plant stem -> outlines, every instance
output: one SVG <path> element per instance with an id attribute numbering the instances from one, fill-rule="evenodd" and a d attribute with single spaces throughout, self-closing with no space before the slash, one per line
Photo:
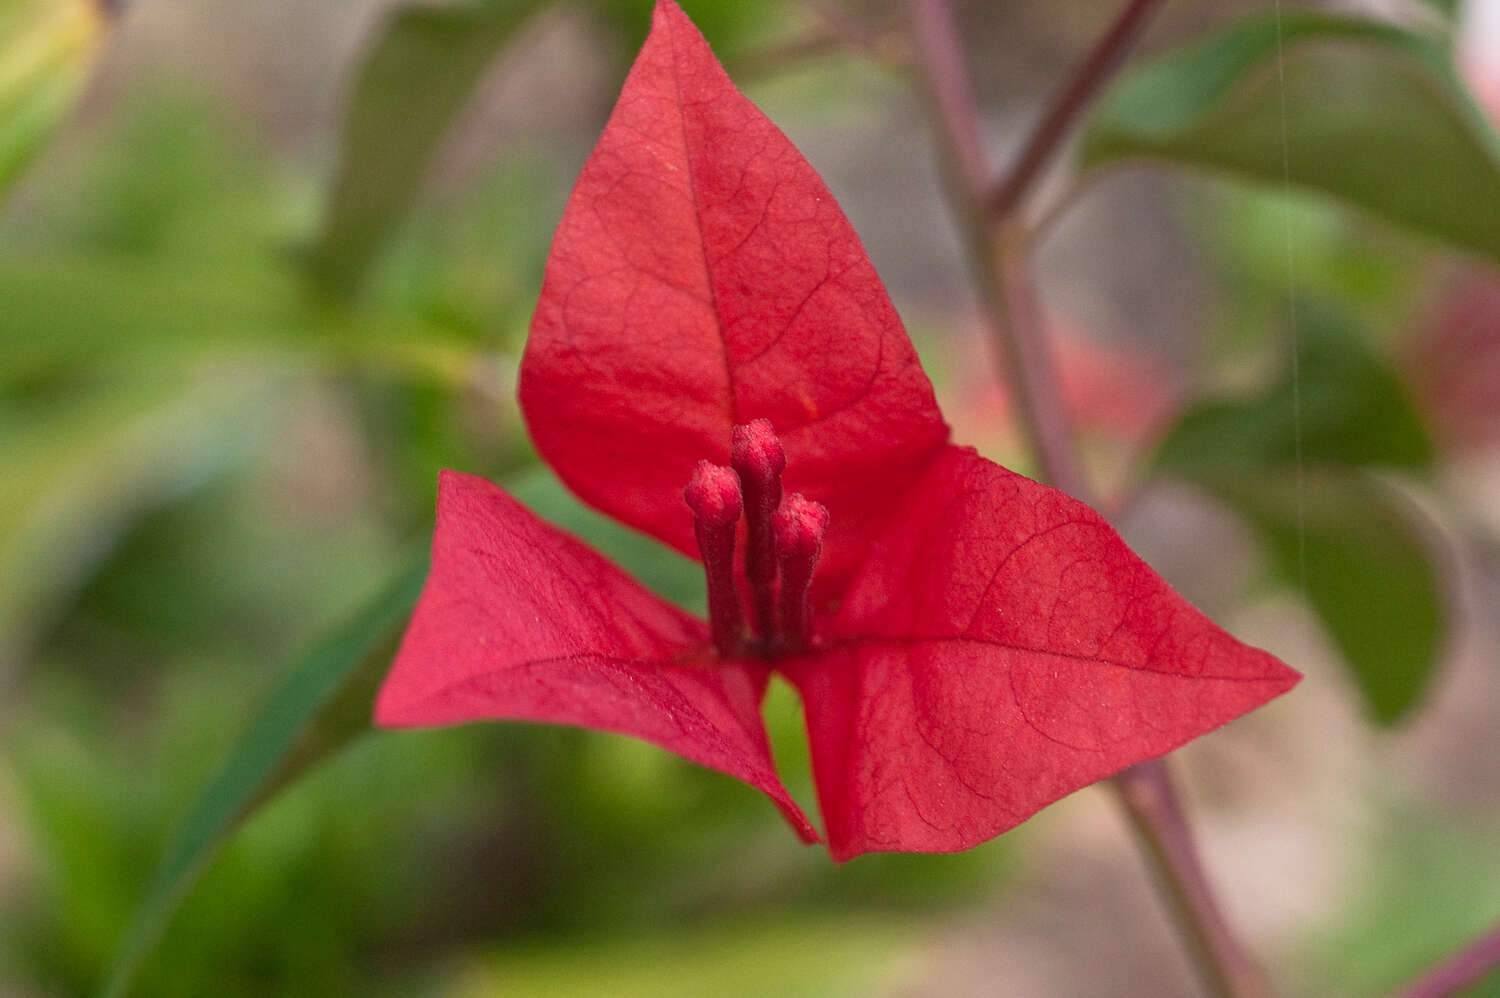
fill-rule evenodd
<path id="1" fill-rule="evenodd" d="M 1271 992 L 1263 976 L 1230 927 L 1210 885 L 1165 757 L 1141 762 L 1117 774 L 1110 780 L 1141 844 L 1154 863 L 1165 898 L 1169 903 L 1208 992 L 1227 998 L 1267 998 Z"/>
<path id="2" fill-rule="evenodd" d="M 1084 501 L 1089 501 L 1088 487 L 1071 452 L 1069 423 L 1042 330 L 1026 257 L 1027 240 L 1024 232 L 1011 221 L 991 226 L 982 200 L 988 171 L 977 126 L 977 112 L 948 0 L 912 0 L 917 59 L 938 129 L 940 159 L 955 218 L 962 232 L 980 294 L 983 316 L 1000 353 L 1001 379 L 1010 386 L 1020 432 L 1036 461 L 1041 478 Z"/>
<path id="3" fill-rule="evenodd" d="M 988 209 L 996 218 L 1005 218 L 1013 214 L 1021 199 L 1054 153 L 1072 124 L 1116 70 L 1146 21 L 1162 0 L 1130 0 L 1054 99 L 1022 147 L 1023 151 L 1001 182 L 994 188 L 987 199 Z"/>
<path id="4" fill-rule="evenodd" d="M 1500 968 L 1500 924 L 1497 924 L 1441 963 L 1429 970 L 1404 988 L 1393 994 L 1390 998 L 1448 998 L 1479 982 Z"/>
<path id="5" fill-rule="evenodd" d="M 1092 502 L 1091 489 L 1072 444 L 1067 414 L 1049 355 L 1028 258 L 1029 239 L 1013 211 L 1072 120 L 1115 67 L 1129 38 L 1155 0 L 1132 0 L 1034 134 L 1007 182 L 1015 191 L 1005 194 L 1005 210 L 992 217 L 986 192 L 988 171 L 978 130 L 978 116 L 949 0 L 909 0 L 914 28 L 916 58 L 936 126 L 945 183 L 972 262 L 986 321 L 998 343 L 1022 433 L 1035 456 L 1042 479 L 1086 502 Z M 1119 773 L 1111 780 L 1155 869 L 1161 887 L 1198 970 L 1211 992 L 1224 998 L 1263 998 L 1270 992 L 1256 966 L 1231 929 L 1214 896 L 1166 762 L 1156 758 Z"/>

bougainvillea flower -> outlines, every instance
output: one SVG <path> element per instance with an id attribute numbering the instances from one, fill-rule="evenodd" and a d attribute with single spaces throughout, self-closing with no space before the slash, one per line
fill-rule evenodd
<path id="1" fill-rule="evenodd" d="M 806 842 L 819 836 L 776 775 L 759 709 L 771 673 L 780 672 L 802 696 L 827 843 L 838 860 L 877 850 L 956 851 L 1011 828 L 1047 804 L 1135 762 L 1165 753 L 1288 690 L 1299 676 L 1270 655 L 1239 643 L 1186 603 L 1083 504 L 953 445 L 914 351 L 858 239 L 823 183 L 783 134 L 735 89 L 696 30 L 671 0 L 659 0 L 650 34 L 557 230 L 520 375 L 520 401 L 538 451 L 583 500 L 705 563 L 710 620 L 695 619 L 648 591 L 582 542 L 543 522 L 486 480 L 450 471 L 441 476 L 432 572 L 375 708 L 378 724 L 411 727 L 503 718 L 571 724 L 636 736 L 743 781 L 770 796 Z"/>

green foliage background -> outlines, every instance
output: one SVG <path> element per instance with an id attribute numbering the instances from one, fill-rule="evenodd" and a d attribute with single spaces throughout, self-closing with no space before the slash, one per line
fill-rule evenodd
<path id="1" fill-rule="evenodd" d="M 367 705 L 421 574 L 438 469 L 451 466 L 496 478 L 547 518 L 589 538 L 667 597 L 697 609 L 702 585 L 692 564 L 582 508 L 534 458 L 512 398 L 515 370 L 553 225 L 650 11 L 641 0 L 563 5 L 517 0 L 393 8 L 369 27 L 324 156 L 307 156 L 246 125 L 246 113 L 144 69 L 103 74 L 92 108 L 72 109 L 110 27 L 65 0 L 0 1 L 0 417 L 0 992 L 32 995 L 346 994 L 880 994 L 930 942 L 980 923 L 1029 867 L 1026 828 L 961 856 L 872 856 L 842 868 L 797 845 L 759 794 L 635 742 L 571 730 L 507 724 L 418 733 L 370 733 Z M 1399 364 L 1400 339 L 1458 250 L 1494 262 L 1500 246 L 1479 207 L 1500 205 L 1499 145 L 1448 64 L 1444 35 L 1293 14 L 1299 195 L 1281 197 L 1279 152 L 1264 140 L 1272 98 L 1264 16 L 1231 23 L 1124 76 L 1085 128 L 1075 163 L 1086 183 L 1127 162 L 1229 175 L 1228 184 L 1183 183 L 1174 201 L 1218 285 L 1215 319 L 1202 323 L 1195 401 L 1136 467 L 1190 485 L 1237 515 L 1256 537 L 1261 563 L 1237 602 L 1293 592 L 1320 619 L 1370 723 L 1401 724 L 1419 713 L 1443 666 L 1459 584 L 1439 540 L 1458 531 L 1424 500 L 1453 465 Z M 1371 794 L 1391 828 L 1371 861 L 1390 874 L 1305 931 L 1286 959 L 1313 994 L 1392 985 L 1500 913 L 1500 896 L 1468 873 L 1494 867 L 1500 809 L 1427 810 L 1413 823 L 1408 789 Z M 572 17 L 603 85 L 594 117 L 492 144 L 481 169 L 450 183 L 433 164 L 488 77 L 547 18 Z M 684 2 L 722 57 L 818 126 L 873 116 L 901 78 L 858 54 L 817 48 L 813 65 L 775 66 L 810 21 L 798 4 Z M 788 786 L 813 800 L 795 696 L 776 685 L 765 710 Z M 1361 109 L 1316 98 L 1321 60 L 1381 81 L 1379 131 L 1360 131 Z M 1300 243 L 1295 421 L 1282 236 L 1290 224 Z M 919 346 L 940 372 L 956 309 L 912 308 Z M 1372 172 L 1367 150 L 1411 141 L 1422 149 L 1419 165 Z M 844 16 L 884 33 L 894 23 L 880 4 L 849 4 Z M 1376 945 L 1417 907 L 1425 912 L 1399 948 Z"/>

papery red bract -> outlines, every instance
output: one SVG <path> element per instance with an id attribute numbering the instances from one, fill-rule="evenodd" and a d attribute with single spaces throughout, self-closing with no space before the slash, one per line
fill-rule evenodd
<path id="1" fill-rule="evenodd" d="M 976 845 L 1085 784 L 1176 747 L 1288 690 L 1300 677 L 1268 654 L 1242 645 L 1196 611 L 1132 553 L 1099 515 L 1071 498 L 947 443 L 947 431 L 913 349 L 854 233 L 819 179 L 781 133 L 733 87 L 694 28 L 670 0 L 658 0 L 652 32 L 570 201 L 555 241 L 521 373 L 521 402 L 540 452 L 585 500 L 685 551 L 693 552 L 694 524 L 682 492 L 699 460 L 725 463 L 734 426 L 767 417 L 786 448 L 785 489 L 828 508 L 828 534 L 813 585 L 818 602 L 811 651 L 778 659 L 715 658 L 704 625 L 663 603 L 574 539 L 539 522 L 493 485 L 447 472 L 442 483 L 432 576 L 377 706 L 377 721 L 391 726 L 512 717 L 582 725 L 641 737 L 762 789 L 806 840 L 816 835 L 775 775 L 758 709 L 771 668 L 782 670 L 804 698 L 816 785 L 835 859 L 874 850 L 949 851 Z M 763 635 L 758 650 L 808 646 Z"/>
<path id="2" fill-rule="evenodd" d="M 374 708 L 377 724 L 395 727 L 437 725 L 487 719 L 510 719 L 569 724 L 633 735 L 740 779 L 771 796 L 806 841 L 817 841 L 817 834 L 776 776 L 759 711 L 769 671 L 757 663 L 702 662 L 706 641 L 705 626 L 648 591 L 581 542 L 544 523 L 492 484 L 471 475 L 442 473 L 431 575 Z"/>
<path id="3" fill-rule="evenodd" d="M 908 494 L 887 536 L 876 544 L 829 629 L 827 653 L 786 668 L 805 699 L 819 794 L 836 858 L 879 849 L 958 850 L 1008 829 L 1059 798 L 1141 759 L 1162 754 L 1283 692 L 1300 678 L 1273 657 L 1237 642 L 1175 593 L 1088 506 L 960 448 L 950 448 Z"/>
<path id="4" fill-rule="evenodd" d="M 734 87 L 694 27 L 674 4 L 660 4 L 651 35 L 627 78 L 617 107 L 574 189 L 554 241 L 521 372 L 520 399 L 535 444 L 564 481 L 589 503 L 693 555 L 692 521 L 683 517 L 679 492 L 698 459 L 726 463 L 731 426 L 768 417 L 782 438 L 788 461 L 786 487 L 824 504 L 832 515 L 817 591 L 828 596 L 855 568 L 864 542 L 890 515 L 890 481 L 914 475 L 948 437 L 928 380 L 859 239 L 816 173 L 784 135 Z"/>

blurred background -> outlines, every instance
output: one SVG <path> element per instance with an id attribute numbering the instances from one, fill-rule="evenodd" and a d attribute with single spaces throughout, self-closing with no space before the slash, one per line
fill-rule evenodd
<path id="1" fill-rule="evenodd" d="M 580 507 L 535 458 L 514 402 L 515 372 L 554 225 L 649 22 L 650 0 L 417 4 L 370 0 L 94 4 L 91 0 L 0 0 L 0 995 L 92 994 L 126 963 L 137 995 L 1193 995 L 1197 985 L 1111 796 L 1090 787 L 983 847 L 955 856 L 867 856 L 842 867 L 798 844 L 760 794 L 641 743 L 531 724 L 368 733 L 368 708 L 430 541 L 437 471 L 449 467 L 490 476 L 687 607 L 702 605 L 692 565 Z M 1393 988 L 1500 917 L 1500 139 L 1500 2 L 1283 4 L 1284 46 L 1266 46 L 1267 3 L 1167 2 L 1033 205 L 1048 325 L 1082 445 L 1129 541 L 1182 592 L 1243 640 L 1266 647 L 1309 676 L 1293 694 L 1174 756 L 1224 904 L 1287 995 L 1369 995 Z M 739 84 L 800 146 L 845 207 L 906 321 L 960 440 L 1027 471 L 938 177 L 900 5 L 892 0 L 683 2 Z M 1116 11 L 1087 0 L 958 4 L 990 149 L 1001 163 Z M 797 699 L 778 682 L 765 708 L 782 774 L 799 800 L 813 802 Z"/>

